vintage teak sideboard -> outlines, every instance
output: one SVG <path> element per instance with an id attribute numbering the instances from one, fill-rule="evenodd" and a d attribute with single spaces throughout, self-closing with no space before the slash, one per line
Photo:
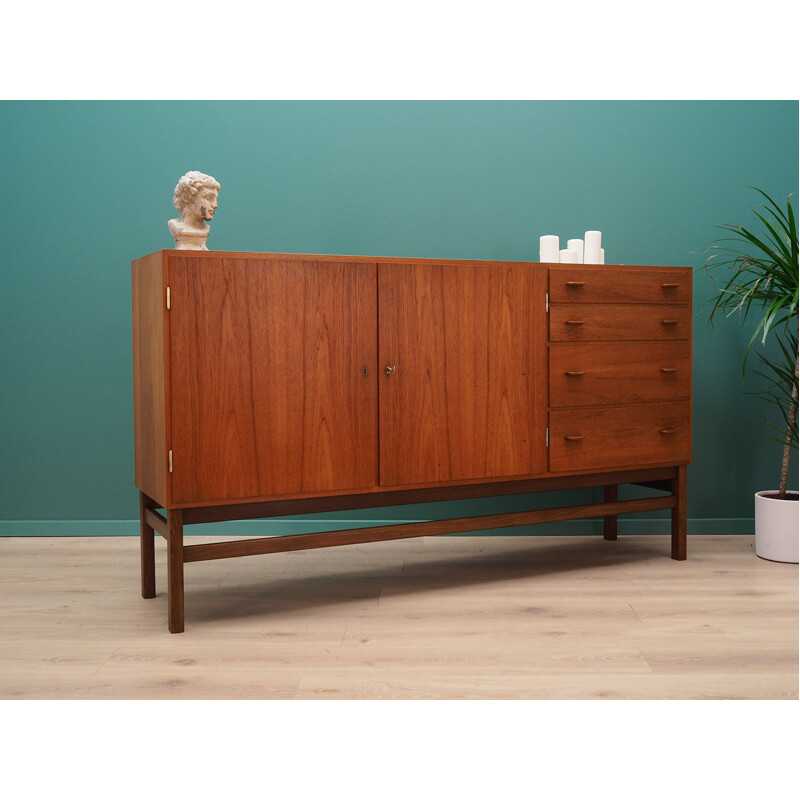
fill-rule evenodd
<path id="1" fill-rule="evenodd" d="M 168 630 L 184 631 L 184 563 L 195 561 L 603 516 L 605 539 L 616 539 L 617 515 L 671 508 L 671 556 L 686 559 L 686 468 L 691 459 L 691 268 L 581 265 L 163 250 L 132 263 L 135 479 L 140 492 L 142 595 L 155 597 L 154 530 L 167 540 Z M 377 527 L 184 545 L 184 525 L 191 524 L 577 488 L 603 487 L 603 502 Z M 618 500 L 617 486 L 636 483 L 653 490 L 636 499 Z"/>

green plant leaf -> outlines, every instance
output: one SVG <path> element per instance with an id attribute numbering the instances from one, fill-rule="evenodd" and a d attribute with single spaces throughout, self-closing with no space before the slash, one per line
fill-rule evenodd
<path id="1" fill-rule="evenodd" d="M 765 437 L 787 448 L 798 445 L 797 402 L 797 380 L 798 254 L 797 221 L 792 204 L 792 193 L 787 198 L 785 212 L 765 191 L 752 186 L 767 202 L 751 209 L 761 227 L 757 230 L 740 225 L 726 224 L 715 226 L 725 234 L 707 247 L 705 267 L 710 278 L 719 284 L 709 318 L 712 323 L 715 313 L 720 312 L 726 318 L 738 314 L 741 325 L 751 321 L 751 313 L 758 313 L 742 359 L 742 373 L 746 376 L 750 357 L 757 341 L 763 348 L 770 340 L 777 341 L 780 350 L 775 354 L 762 351 L 757 352 L 759 367 L 752 370 L 765 384 L 754 394 L 778 410 L 778 417 L 783 423 L 782 435 Z M 768 427 L 781 433 L 781 428 L 772 421 L 766 420 Z M 720 271 L 727 268 L 730 272 L 720 279 Z"/>

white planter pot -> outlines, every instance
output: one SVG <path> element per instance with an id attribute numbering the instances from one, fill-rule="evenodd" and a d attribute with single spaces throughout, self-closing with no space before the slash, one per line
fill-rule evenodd
<path id="1" fill-rule="evenodd" d="M 800 503 L 797 492 L 790 492 L 786 494 L 794 496 L 794 500 L 776 500 L 777 490 L 759 492 L 755 493 L 755 544 L 757 556 L 768 560 L 789 563 L 798 563 L 798 544 L 800 540 Z"/>

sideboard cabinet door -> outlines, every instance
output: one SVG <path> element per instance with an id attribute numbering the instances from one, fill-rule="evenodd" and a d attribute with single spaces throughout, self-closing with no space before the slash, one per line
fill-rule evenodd
<path id="1" fill-rule="evenodd" d="M 501 263 L 391 263 L 379 263 L 380 449 L 380 482 L 385 486 L 418 484 L 532 474 L 546 470 L 545 428 L 546 424 L 545 307 L 546 273 L 529 265 Z"/>
<path id="2" fill-rule="evenodd" d="M 188 258 L 175 255 L 170 257 L 171 309 L 168 314 L 170 333 L 171 438 L 174 455 L 171 496 L 174 503 L 196 503 L 371 487 L 377 482 L 376 264 L 329 262 L 297 259 Z"/>

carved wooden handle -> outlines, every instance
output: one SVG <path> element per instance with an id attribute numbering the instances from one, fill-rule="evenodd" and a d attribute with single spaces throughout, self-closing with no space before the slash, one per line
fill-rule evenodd
<path id="1" fill-rule="evenodd" d="M 567 325 L 576 326 L 580 326 L 586 323 L 585 322 L 584 320 L 565 320 L 565 324 Z"/>
<path id="2" fill-rule="evenodd" d="M 677 368 L 667 367 L 663 367 L 659 369 L 661 373 L 674 373 L 678 371 Z"/>
<path id="3" fill-rule="evenodd" d="M 671 428 L 660 429 L 660 434 L 665 435 L 670 435 L 675 434 L 678 430 Z"/>
<path id="4" fill-rule="evenodd" d="M 675 283 L 662 283 L 661 286 L 662 289 L 671 289 L 678 288 L 679 284 Z"/>
<path id="5" fill-rule="evenodd" d="M 564 439 L 571 442 L 583 440 L 585 437 L 582 435 L 578 435 L 576 436 L 565 436 Z"/>
<path id="6" fill-rule="evenodd" d="M 565 371 L 565 375 L 568 376 L 574 377 L 581 376 L 582 376 L 586 373 L 583 371 Z"/>
<path id="7" fill-rule="evenodd" d="M 565 285 L 568 287 L 575 288 L 579 288 L 585 285 L 585 282 L 581 281 L 567 281 Z"/>
<path id="8" fill-rule="evenodd" d="M 679 321 L 678 319 L 663 319 L 665 320 L 661 320 L 661 324 L 664 325 L 677 325 Z"/>

